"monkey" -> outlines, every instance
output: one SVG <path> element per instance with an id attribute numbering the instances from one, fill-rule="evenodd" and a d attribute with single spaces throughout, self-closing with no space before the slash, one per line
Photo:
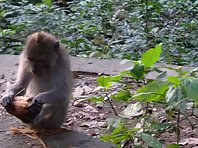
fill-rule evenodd
<path id="1" fill-rule="evenodd" d="M 16 79 L 15 83 L 8 87 L 2 97 L 1 101 L 1 105 L 5 107 L 9 105 L 13 100 L 14 96 L 23 95 L 28 98 L 32 101 L 28 107 L 27 112 L 31 113 L 37 108 L 41 108 L 40 112 L 31 122 L 27 123 L 31 128 L 44 129 L 56 129 L 62 126 L 63 122 L 65 121 L 71 96 L 72 96 L 72 86 L 73 80 L 68 52 L 60 43 L 58 39 L 51 34 L 43 31 L 40 31 L 33 33 L 28 36 L 24 48 L 19 56 L 19 65 Z"/>

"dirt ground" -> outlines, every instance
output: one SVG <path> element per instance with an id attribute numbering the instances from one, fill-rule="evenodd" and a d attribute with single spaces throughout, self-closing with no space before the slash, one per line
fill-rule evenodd
<path id="1" fill-rule="evenodd" d="M 96 79 L 98 75 L 92 74 L 81 74 L 79 73 L 75 80 L 75 84 L 74 95 L 76 90 L 79 94 L 80 89 L 77 89 L 77 87 L 82 86 L 84 89 L 84 91 L 80 92 L 81 96 L 78 100 L 77 97 L 72 103 L 70 108 L 70 112 L 68 122 L 71 122 L 71 127 L 75 128 L 88 134 L 93 136 L 97 136 L 101 135 L 106 132 L 105 119 L 106 121 L 107 117 L 115 116 L 115 115 L 109 103 L 107 102 L 100 104 L 91 103 L 87 101 L 83 101 L 83 98 L 86 98 L 103 93 L 102 90 L 98 89 Z M 182 148 L 197 148 L 198 144 L 198 118 L 192 117 L 192 116 L 185 120 L 185 117 L 181 115 L 180 119 L 180 129 L 181 127 L 180 136 L 180 144 Z M 165 132 L 159 135 L 159 138 L 164 145 L 165 148 L 167 144 L 176 143 L 177 139 L 176 137 L 175 128 L 171 128 Z M 158 113 L 157 117 L 161 122 L 169 120 L 164 111 L 160 106 L 156 106 L 156 111 L 152 113 Z M 127 104 L 125 102 L 121 103 L 113 102 L 113 104 L 117 112 L 117 113 L 121 113 L 122 110 L 126 108 Z M 134 90 L 143 84 L 138 84 L 139 86 L 132 80 L 127 80 L 134 84 Z M 115 86 L 110 92 L 113 92 L 119 89 L 119 86 Z M 192 109 L 188 109 L 188 115 L 190 116 Z M 176 120 L 176 115 L 174 115 L 172 120 Z M 131 146 L 125 146 L 126 148 Z M 130 125 L 132 128 L 134 126 Z"/>
<path id="2" fill-rule="evenodd" d="M 93 137 L 97 137 L 106 132 L 106 127 L 105 121 L 107 117 L 114 116 L 114 113 L 108 102 L 102 103 L 90 103 L 89 101 L 85 100 L 91 96 L 101 94 L 102 90 L 98 87 L 96 82 L 97 74 L 76 72 L 74 74 L 74 80 L 75 84 L 74 91 L 74 97 L 71 101 L 67 120 L 64 124 L 64 126 L 71 130 L 75 130 L 76 131 L 85 133 Z M 38 140 L 34 140 L 26 136 L 22 135 L 14 135 L 10 134 L 9 129 L 11 127 L 18 127 L 23 124 L 17 119 L 9 114 L 0 106 L 0 143 L 2 148 L 14 148 L 12 147 L 19 148 L 27 147 L 38 148 L 42 146 Z M 189 148 L 198 145 L 198 129 L 196 128 L 192 130 L 188 121 L 184 119 L 180 125 L 182 130 L 181 131 L 182 147 Z M 0 95 L 5 90 L 7 85 L 14 82 L 15 73 L 16 65 L 15 68 L 4 73 L 0 73 Z M 172 143 L 176 142 L 176 136 L 174 131 L 170 130 L 160 136 L 161 141 L 166 145 L 166 143 Z M 118 113 L 125 108 L 126 108 L 127 104 L 123 103 L 114 103 L 116 109 Z M 189 140 L 194 140 L 193 144 L 189 146 Z M 196 124 L 197 122 L 197 118 L 196 120 L 192 118 L 191 121 Z M 92 146 L 89 145 L 90 148 L 92 147 L 94 148 L 97 146 L 92 145 Z M 116 91 L 116 87 L 111 91 Z M 139 86 L 135 86 L 136 89 Z M 163 113 L 160 115 L 164 115 Z M 167 117 L 160 117 L 163 118 Z"/>

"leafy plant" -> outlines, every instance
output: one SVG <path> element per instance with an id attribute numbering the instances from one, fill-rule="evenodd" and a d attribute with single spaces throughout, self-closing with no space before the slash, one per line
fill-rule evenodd
<path id="1" fill-rule="evenodd" d="M 180 128 L 179 124 L 181 120 L 181 115 L 185 115 L 187 107 L 186 103 L 194 101 L 196 104 L 198 100 L 197 96 L 198 84 L 198 80 L 196 77 L 196 69 L 190 71 L 186 71 L 182 70 L 182 67 L 178 67 L 174 68 L 170 67 L 165 67 L 174 71 L 179 75 L 177 76 L 168 76 L 165 72 L 160 69 L 160 67 L 156 67 L 155 64 L 160 58 L 162 51 L 162 45 L 160 44 L 153 48 L 152 48 L 143 53 L 141 60 L 137 61 L 133 61 L 134 64 L 132 68 L 114 76 L 101 76 L 97 78 L 99 86 L 104 87 L 104 93 L 99 96 L 100 101 L 107 101 L 110 105 L 116 116 L 117 116 L 123 121 L 122 126 L 118 126 L 114 128 L 115 132 L 102 136 L 102 139 L 106 141 L 107 140 L 117 144 L 118 147 L 122 147 L 123 143 L 127 141 L 131 141 L 132 145 L 147 145 L 155 148 L 162 147 L 162 144 L 155 136 L 159 137 L 160 134 L 173 127 L 176 127 L 177 143 L 178 145 L 180 138 Z M 166 113 L 169 118 L 174 113 L 178 114 L 176 120 L 168 121 L 162 124 L 151 112 L 154 107 L 159 105 L 164 107 L 163 108 Z M 142 82 L 144 85 L 136 90 L 135 92 L 130 91 L 131 88 L 129 83 L 123 79 L 125 76 L 133 78 L 138 82 Z M 128 105 L 122 114 L 118 114 L 113 104 L 114 101 L 125 101 Z M 123 84 L 128 85 L 122 88 L 116 93 L 109 94 L 108 91 L 112 86 Z M 146 78 L 147 75 L 154 71 L 159 73 L 157 80 L 148 81 Z M 128 128 L 124 118 L 127 118 L 130 124 L 135 117 L 140 118 L 139 122 L 135 122 L 136 126 Z M 174 147 L 177 145 L 170 145 L 167 147 Z M 137 102 L 135 103 L 130 103 L 132 100 Z M 143 110 L 144 104 L 146 104 L 144 112 Z M 184 118 L 189 121 L 187 116 Z"/>

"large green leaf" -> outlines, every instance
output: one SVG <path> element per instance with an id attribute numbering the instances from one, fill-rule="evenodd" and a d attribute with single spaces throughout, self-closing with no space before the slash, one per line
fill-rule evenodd
<path id="1" fill-rule="evenodd" d="M 173 76 L 169 76 L 167 80 L 172 83 L 176 85 L 180 85 L 181 83 L 179 77 Z"/>
<path id="2" fill-rule="evenodd" d="M 142 77 L 143 79 L 144 69 L 144 65 L 136 64 L 135 65 L 130 71 L 130 72 L 134 79 L 135 78 L 137 80 L 141 79 Z"/>
<path id="3" fill-rule="evenodd" d="M 170 86 L 166 94 L 166 101 L 168 104 L 170 109 L 171 108 L 175 108 L 180 110 L 181 111 L 185 111 L 186 107 L 186 101 L 184 96 L 183 95 L 181 87 L 176 87 L 175 89 L 172 85 L 171 88 Z"/>
<path id="4" fill-rule="evenodd" d="M 132 95 L 131 95 L 130 91 L 124 90 L 119 90 L 116 94 L 112 95 L 111 98 L 116 101 L 129 101 L 127 100 L 131 99 Z"/>
<path id="5" fill-rule="evenodd" d="M 165 94 L 168 89 L 169 85 L 169 83 L 168 82 L 158 81 L 160 80 L 156 80 L 152 82 L 141 88 L 137 90 L 137 92 L 133 97 L 138 100 L 141 101 L 151 102 L 154 101 L 160 101 L 160 100 L 165 98 Z"/>
<path id="6" fill-rule="evenodd" d="M 161 52 L 162 52 L 162 48 L 160 43 L 159 45 L 158 45 L 154 48 L 152 48 L 145 52 L 142 56 L 142 63 L 143 63 L 145 67 L 150 67 L 152 66 L 159 60 Z"/>
<path id="7" fill-rule="evenodd" d="M 107 89 L 110 88 L 112 83 L 111 82 L 111 76 L 101 76 L 97 78 L 98 85 L 103 87 Z"/>
<path id="8" fill-rule="evenodd" d="M 162 148 L 162 146 L 161 142 L 154 137 L 146 133 L 142 133 L 142 137 L 141 137 L 143 141 L 147 143 L 147 144 L 153 148 Z"/>
<path id="9" fill-rule="evenodd" d="M 192 77 L 188 77 L 183 79 L 182 80 L 182 85 L 185 95 L 189 97 L 195 101 L 198 102 L 198 78 Z"/>

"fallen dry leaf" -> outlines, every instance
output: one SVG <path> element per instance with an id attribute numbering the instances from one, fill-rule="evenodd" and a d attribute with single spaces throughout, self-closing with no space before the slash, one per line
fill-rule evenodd
<path id="1" fill-rule="evenodd" d="M 93 93 L 92 92 L 93 89 L 86 85 L 82 85 L 84 86 L 80 86 L 76 87 L 76 88 L 73 95 L 74 98 L 83 97 L 85 96 L 81 96 L 86 93 L 87 94 Z"/>
<path id="2" fill-rule="evenodd" d="M 99 86 L 95 88 L 92 92 L 96 92 L 104 89 L 103 87 Z"/>
<path id="3" fill-rule="evenodd" d="M 97 113 L 98 113 L 98 110 L 97 110 L 93 107 L 89 105 L 87 105 L 87 106 L 82 109 L 86 112 Z"/>
<path id="4" fill-rule="evenodd" d="M 77 100 L 73 103 L 74 107 L 79 107 L 80 108 L 84 107 L 84 104 L 80 101 Z"/>
<path id="5" fill-rule="evenodd" d="M 104 105 L 104 103 L 102 102 L 97 102 L 96 105 L 97 108 L 102 109 Z"/>
<path id="6" fill-rule="evenodd" d="M 81 86 L 80 86 L 76 87 L 76 88 L 73 95 L 74 98 L 79 97 L 84 93 L 83 87 Z"/>
<path id="7" fill-rule="evenodd" d="M 7 88 L 12 84 L 10 82 L 6 82 L 6 86 Z"/>
<path id="8" fill-rule="evenodd" d="M 186 144 L 191 145 L 197 145 L 198 143 L 198 138 L 190 138 L 186 139 L 183 139 L 178 143 L 182 145 L 188 145 Z"/>
<path id="9" fill-rule="evenodd" d="M 83 86 L 84 92 L 88 93 L 86 94 L 92 93 L 92 91 L 93 89 L 86 85 Z"/>
<path id="10" fill-rule="evenodd" d="M 2 79 L 0 81 L 0 85 L 6 82 L 6 80 Z"/>

